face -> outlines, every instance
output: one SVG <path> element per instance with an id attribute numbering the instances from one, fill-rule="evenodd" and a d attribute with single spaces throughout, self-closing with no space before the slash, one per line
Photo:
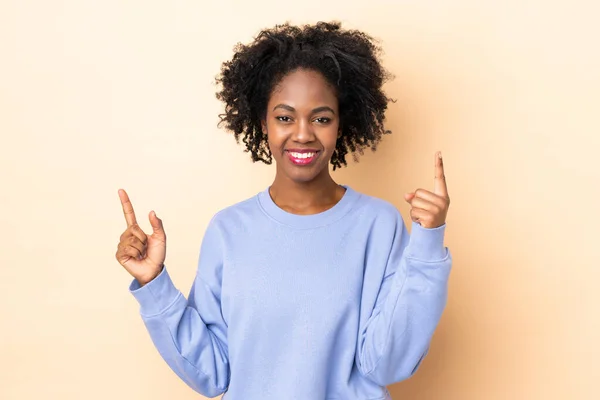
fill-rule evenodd
<path id="1" fill-rule="evenodd" d="M 339 120 L 338 101 L 334 89 L 319 72 L 299 69 L 284 77 L 274 89 L 267 106 L 266 118 L 263 122 L 263 131 L 267 133 L 270 150 L 276 162 L 278 178 L 286 177 L 296 182 L 307 182 L 329 175 L 328 165 L 335 148 L 339 127 Z"/>

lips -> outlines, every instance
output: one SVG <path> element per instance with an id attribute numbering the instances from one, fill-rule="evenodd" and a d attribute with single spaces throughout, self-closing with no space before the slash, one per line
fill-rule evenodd
<path id="1" fill-rule="evenodd" d="M 301 166 L 305 166 L 311 164 L 316 158 L 319 152 L 318 150 L 310 149 L 290 149 L 285 151 L 291 162 L 295 165 Z"/>

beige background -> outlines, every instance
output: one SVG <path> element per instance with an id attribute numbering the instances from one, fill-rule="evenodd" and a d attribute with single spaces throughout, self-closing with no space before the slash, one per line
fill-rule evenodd
<path id="1" fill-rule="evenodd" d="M 147 213 L 153 208 L 164 221 L 169 240 L 167 260 L 176 284 L 187 293 L 193 279 L 200 241 L 209 218 L 219 209 L 257 193 L 271 182 L 274 168 L 252 163 L 232 138 L 215 127 L 222 107 L 215 98 L 214 77 L 237 41 L 249 41 L 260 29 L 287 20 L 297 23 L 336 19 L 380 38 L 386 51 L 384 63 L 397 76 L 385 89 L 399 101 L 390 105 L 388 120 L 394 134 L 386 138 L 376 153 L 367 152 L 360 162 L 334 174 L 338 181 L 395 203 L 407 219 L 409 210 L 401 195 L 418 187 L 430 188 L 433 182 L 432 155 L 437 148 L 444 152 L 451 202 L 446 242 L 455 256 L 449 303 L 432 344 L 431 352 L 415 378 L 390 387 L 394 399 L 600 399 L 598 259 L 600 176 L 598 167 L 600 70 L 598 8 L 593 1 L 346 1 L 109 1 L 4 1 L 0 1 L 0 255 L 0 399 L 198 399 L 168 368 L 153 347 L 127 288 L 130 278 L 113 257 L 124 224 L 116 189 L 127 188 L 144 228 L 149 228 Z"/>

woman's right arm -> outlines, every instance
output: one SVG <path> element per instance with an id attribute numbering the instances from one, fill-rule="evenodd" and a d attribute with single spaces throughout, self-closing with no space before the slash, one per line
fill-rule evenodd
<path id="1" fill-rule="evenodd" d="M 132 206 L 126 193 L 122 191 L 120 195 L 128 226 L 121 238 L 116 258 L 135 279 L 131 282 L 130 291 L 140 304 L 140 313 L 155 346 L 162 357 L 176 374 L 190 387 L 204 396 L 215 397 L 227 390 L 230 373 L 226 338 L 227 326 L 221 312 L 221 281 L 223 262 L 223 252 L 222 239 L 212 219 L 202 241 L 196 277 L 188 299 L 175 287 L 164 265 L 166 250 L 166 238 L 162 223 L 152 211 L 150 221 L 153 228 L 153 235 L 146 235 L 137 224 Z"/>
<path id="2" fill-rule="evenodd" d="M 210 269 L 217 270 L 220 266 L 217 254 L 219 247 L 215 247 L 214 233 L 209 228 L 204 239 L 200 257 L 198 274 L 193 284 L 188 301 L 174 285 L 170 278 L 166 268 L 153 280 L 142 287 L 134 280 L 130 288 L 131 292 L 140 303 L 140 313 L 155 346 L 162 357 L 170 367 L 186 384 L 199 393 L 208 397 L 214 397 L 225 392 L 229 383 L 229 366 L 226 333 L 227 327 L 222 316 L 220 302 L 220 288 L 211 285 L 200 278 L 201 272 Z"/>

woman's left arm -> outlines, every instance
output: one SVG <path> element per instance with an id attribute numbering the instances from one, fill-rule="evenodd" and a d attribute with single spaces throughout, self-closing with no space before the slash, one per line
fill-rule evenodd
<path id="1" fill-rule="evenodd" d="M 428 350 L 431 339 L 438 324 L 447 301 L 448 281 L 452 263 L 450 252 L 444 245 L 445 221 L 449 204 L 441 157 L 436 153 L 434 193 L 421 189 L 407 195 L 405 200 L 411 204 L 412 233 L 409 235 L 401 215 L 397 212 L 394 236 L 389 251 L 385 273 L 377 297 L 373 311 L 359 335 L 356 358 L 358 369 L 362 374 L 380 385 L 385 386 L 406 379 L 414 374 Z"/>

